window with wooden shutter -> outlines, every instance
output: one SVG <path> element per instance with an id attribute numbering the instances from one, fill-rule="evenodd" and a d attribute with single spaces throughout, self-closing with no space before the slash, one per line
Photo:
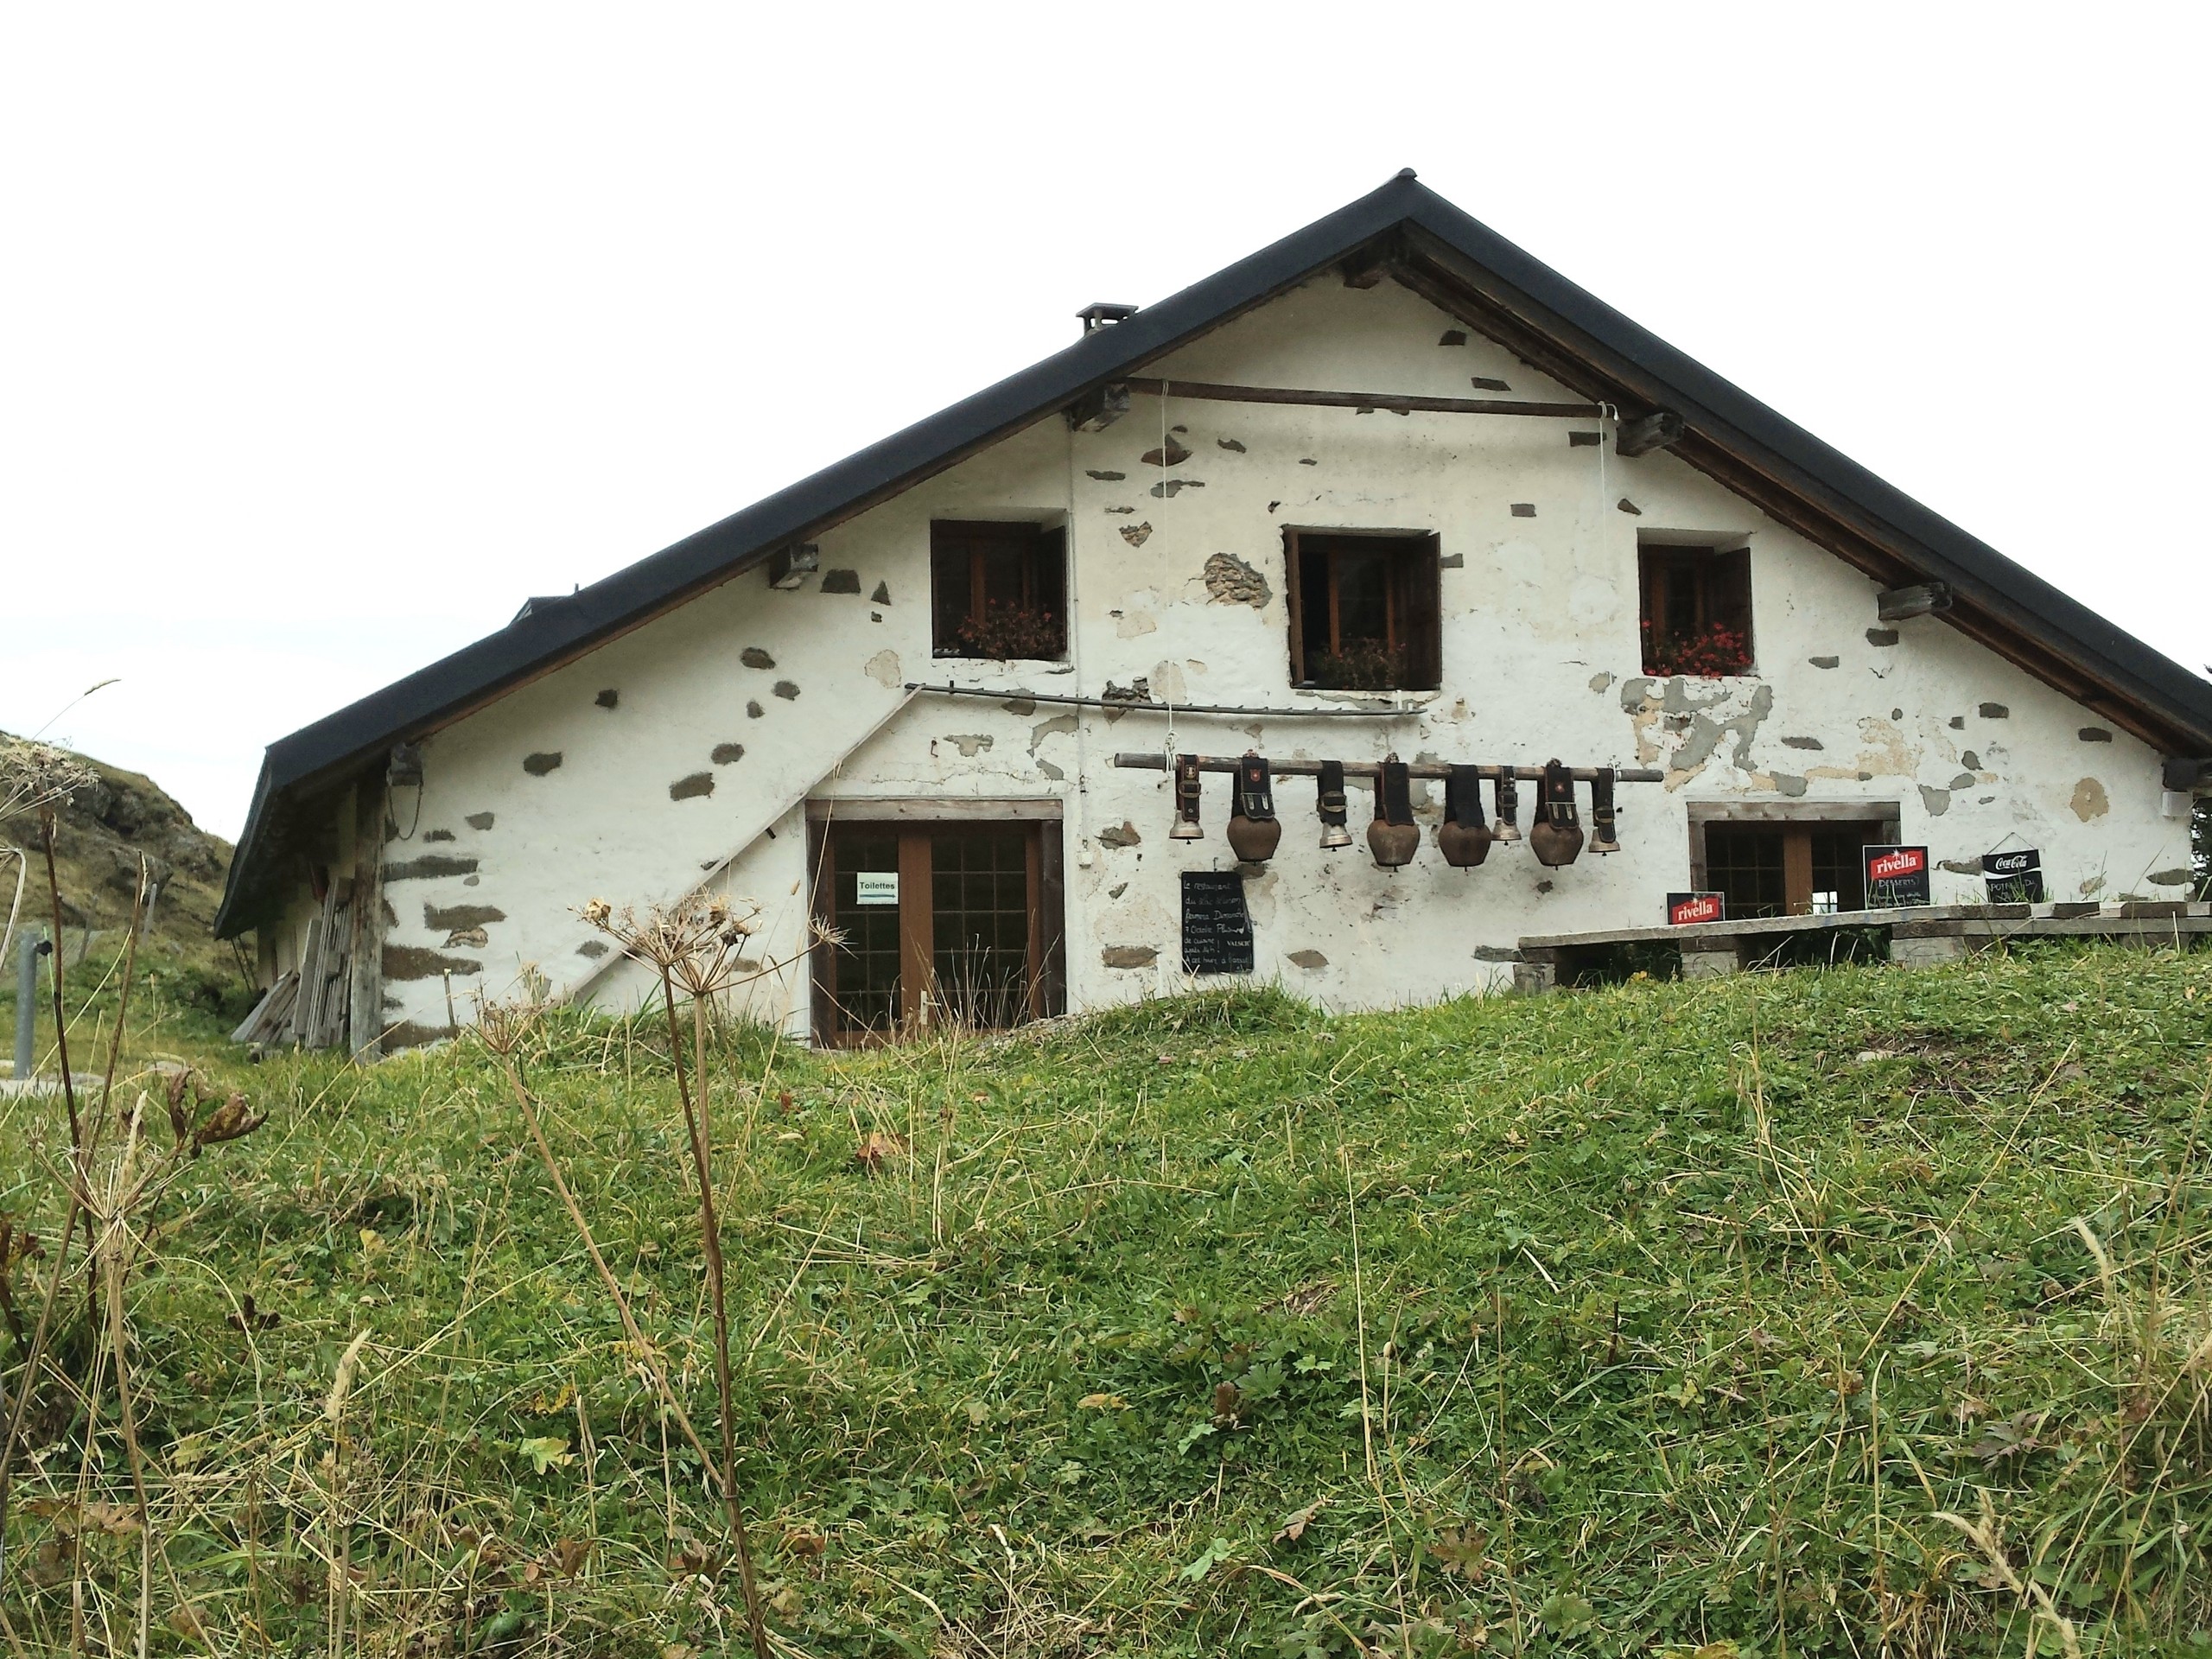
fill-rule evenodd
<path id="1" fill-rule="evenodd" d="M 1643 665 L 1646 674 L 1713 677 L 1751 672 L 1753 662 L 1750 556 L 1749 549 L 1644 543 L 1639 547 Z"/>
<path id="2" fill-rule="evenodd" d="M 1441 683 L 1440 548 L 1438 537 L 1286 531 L 1292 683 L 1325 690 L 1434 690 Z"/>
<path id="3" fill-rule="evenodd" d="M 1027 522 L 936 521 L 931 524 L 932 655 L 997 659 L 1061 660 L 1066 651 L 1065 531 Z"/>

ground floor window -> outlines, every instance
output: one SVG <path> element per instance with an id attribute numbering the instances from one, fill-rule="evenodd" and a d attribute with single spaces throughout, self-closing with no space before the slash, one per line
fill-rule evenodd
<path id="1" fill-rule="evenodd" d="M 1694 806 L 1691 827 L 1694 886 L 1697 890 L 1723 893 L 1729 919 L 1848 912 L 1866 908 L 1862 848 L 1896 839 L 1896 805 L 1878 802 L 1864 808 L 1841 810 L 1829 817 L 1822 808 L 1801 815 L 1774 807 L 1759 815 L 1707 815 Z"/>
<path id="2" fill-rule="evenodd" d="M 837 822 L 834 805 L 814 826 L 815 912 L 841 937 L 815 951 L 813 995 L 816 1039 L 828 1046 L 852 1046 L 946 1023 L 983 1029 L 1004 1028 L 1060 1011 L 1065 1002 L 1058 822 L 925 818 L 900 822 Z M 911 811 L 931 812 L 935 804 L 917 803 Z"/>

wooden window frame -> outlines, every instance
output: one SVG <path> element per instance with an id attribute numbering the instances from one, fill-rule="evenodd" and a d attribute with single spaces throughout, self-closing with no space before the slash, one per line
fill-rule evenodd
<path id="1" fill-rule="evenodd" d="M 1638 615 L 1639 660 L 1646 675 L 1667 674 L 1655 656 L 1655 647 L 1676 633 L 1668 577 L 1685 570 L 1693 576 L 1693 613 L 1686 626 L 1692 633 L 1724 625 L 1741 635 L 1744 653 L 1738 664 L 1726 671 L 1723 677 L 1754 673 L 1758 657 L 1749 545 L 1719 543 L 1681 543 L 1640 539 L 1638 546 Z"/>
<path id="2" fill-rule="evenodd" d="M 930 608 L 932 658 L 964 657 L 977 660 L 1066 661 L 1069 616 L 1065 527 L 1032 520 L 939 520 L 931 521 Z M 988 606 L 986 573 L 988 554 L 994 547 L 1012 549 L 1025 556 L 1021 574 L 1021 603 L 1043 609 L 1058 621 L 1060 634 L 1056 651 L 1049 657 L 983 658 L 965 649 L 948 649 L 939 632 L 946 605 L 940 575 L 949 556 L 963 544 L 966 551 L 967 584 L 966 622 L 977 625 L 984 620 Z"/>
<path id="3" fill-rule="evenodd" d="M 934 979 L 935 930 L 932 836 L 942 830 L 1020 823 L 1026 830 L 1028 929 L 1027 1021 L 1046 1018 L 1065 1008 L 1066 997 L 1064 850 L 1058 802 L 919 800 L 809 804 L 808 815 L 811 913 L 825 927 L 835 922 L 835 872 L 830 843 L 840 825 L 896 835 L 899 851 L 899 1015 L 896 1030 L 846 1030 L 836 1020 L 837 947 L 823 940 L 812 951 L 810 1024 L 817 1046 L 854 1047 L 884 1044 L 927 1028 L 932 1020 L 929 992 Z M 909 894 L 925 895 L 921 904 L 906 903 Z"/>
<path id="4" fill-rule="evenodd" d="M 1301 689 L 1431 691 L 1440 689 L 1442 677 L 1441 537 L 1432 531 L 1353 530 L 1317 527 L 1286 527 L 1284 532 L 1290 683 Z M 1343 651 L 1338 562 L 1355 541 L 1389 543 L 1395 555 L 1385 588 L 1385 649 L 1389 653 L 1406 652 L 1405 683 L 1386 688 L 1325 687 L 1315 683 L 1307 660 L 1305 574 L 1312 560 L 1325 558 L 1329 610 L 1325 633 L 1332 653 Z"/>
<path id="5" fill-rule="evenodd" d="M 1783 831 L 1784 899 L 1785 914 L 1810 914 L 1813 875 L 1812 836 L 1824 830 L 1857 829 L 1866 835 L 1867 844 L 1896 843 L 1901 836 L 1901 804 L 1895 801 L 1820 803 L 1692 803 L 1688 809 L 1691 891 L 1710 891 L 1706 830 L 1715 823 L 1731 826 L 1779 826 Z"/>

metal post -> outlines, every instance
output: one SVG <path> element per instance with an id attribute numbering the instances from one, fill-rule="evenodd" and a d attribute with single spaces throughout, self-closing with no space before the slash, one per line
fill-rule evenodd
<path id="1" fill-rule="evenodd" d="M 35 1062 L 35 1033 L 38 980 L 38 957 L 45 950 L 44 941 L 27 929 L 20 935 L 17 982 L 16 1020 L 12 1076 L 18 1080 L 32 1077 Z"/>

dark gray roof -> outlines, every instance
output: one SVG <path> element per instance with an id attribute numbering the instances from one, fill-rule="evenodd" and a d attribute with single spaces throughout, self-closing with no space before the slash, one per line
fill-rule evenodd
<path id="1" fill-rule="evenodd" d="M 1338 263 L 1389 273 L 1582 394 L 1636 414 L 1663 408 L 1680 413 L 1688 430 L 1674 452 L 1891 586 L 1938 579 L 1952 587 L 1957 604 L 1945 619 L 2171 753 L 2212 754 L 2212 686 L 1886 483 L 1506 241 L 1417 181 L 1409 169 L 1366 196 L 1124 321 L 1092 329 L 1067 348 L 571 595 L 531 600 L 507 626 L 269 746 L 216 924 L 226 937 L 255 923 L 277 895 L 289 823 L 302 798 L 379 768 L 391 745 L 419 736 L 767 556 L 888 497 Z"/>

